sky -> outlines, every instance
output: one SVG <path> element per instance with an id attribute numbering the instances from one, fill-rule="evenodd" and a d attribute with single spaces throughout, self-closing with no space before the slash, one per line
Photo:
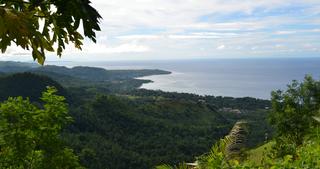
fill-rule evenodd
<path id="1" fill-rule="evenodd" d="M 168 59 L 218 58 L 243 58 L 276 57 L 320 57 L 320 0 L 91 0 L 93 5 L 102 16 L 101 25 L 102 31 L 97 33 L 97 43 L 95 44 L 86 38 L 82 52 L 70 46 L 65 50 L 61 60 L 53 53 L 48 53 L 48 60 L 77 61 L 132 60 L 140 60 L 149 59 L 153 60 Z M 5 54 L 0 54 L 0 60 L 31 60 L 30 52 L 11 46 Z"/>

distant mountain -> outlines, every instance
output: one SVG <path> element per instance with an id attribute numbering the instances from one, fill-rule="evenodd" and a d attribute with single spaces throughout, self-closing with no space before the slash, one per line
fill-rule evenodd
<path id="1" fill-rule="evenodd" d="M 16 73 L 18 74 L 14 74 L 0 77 L 0 101 L 6 100 L 9 97 L 21 96 L 25 98 L 27 97 L 32 101 L 38 101 L 41 96 L 42 92 L 47 89 L 45 88 L 48 86 L 52 86 L 57 88 L 58 92 L 58 94 L 62 95 L 67 96 L 66 90 L 58 83 L 50 78 L 45 76 L 42 76 L 30 73 Z"/>
<path id="2" fill-rule="evenodd" d="M 0 62 L 0 74 L 7 74 L 27 72 L 33 72 L 31 73 L 47 76 L 58 82 L 65 87 L 78 87 L 95 88 L 98 93 L 102 91 L 106 92 L 123 91 L 132 90 L 140 87 L 144 83 L 148 83 L 152 81 L 147 80 L 135 79 L 138 77 L 153 75 L 166 74 L 170 74 L 171 72 L 155 69 L 129 70 L 107 70 L 102 68 L 79 66 L 70 68 L 63 66 L 48 65 L 46 66 L 40 66 L 36 64 L 20 62 Z"/>
<path id="3" fill-rule="evenodd" d="M 19 62 L 6 61 L 4 62 L 0 62 L 0 74 L 1 72 L 6 73 L 12 73 L 23 72 L 39 67 L 37 64 L 33 63 Z"/>
<path id="4" fill-rule="evenodd" d="M 98 81 L 119 80 L 123 80 L 135 78 L 145 76 L 163 74 L 169 74 L 172 72 L 162 70 L 154 69 L 129 70 L 108 70 L 101 68 L 92 67 L 80 66 L 69 68 L 62 66 L 46 65 L 48 66 L 38 66 L 37 64 L 21 62 L 13 62 L 0 62 L 0 72 L 7 73 L 11 73 L 24 72 L 28 71 L 33 72 L 47 73 L 47 72 L 76 77 L 82 79 Z"/>
<path id="5" fill-rule="evenodd" d="M 107 70 L 102 68 L 90 67 L 79 66 L 71 68 L 64 67 L 60 66 L 54 66 L 50 65 L 48 66 L 40 67 L 32 70 L 32 71 L 37 72 L 52 72 L 60 74 L 67 75 L 75 77 L 82 79 L 97 81 L 101 81 L 120 80 L 124 80 L 145 76 L 163 74 L 170 74 L 170 72 L 162 70 L 153 69 L 131 70 Z"/>

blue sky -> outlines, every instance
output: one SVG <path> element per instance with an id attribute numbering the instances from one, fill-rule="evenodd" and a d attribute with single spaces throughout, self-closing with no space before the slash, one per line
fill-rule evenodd
<path id="1" fill-rule="evenodd" d="M 81 52 L 69 46 L 60 60 L 92 61 L 101 60 L 128 60 L 151 59 L 179 59 L 202 58 L 237 58 L 260 57 L 318 57 L 320 53 L 320 0 L 315 0 L 92 0 L 93 6 L 97 8 L 103 18 L 101 26 L 103 30 L 98 33 L 97 45 L 87 40 Z M 13 46 L 4 54 L 0 55 L 0 60 L 19 60 L 30 59 L 28 51 L 24 51 Z M 49 60 L 57 60 L 57 56 L 50 54 Z"/>

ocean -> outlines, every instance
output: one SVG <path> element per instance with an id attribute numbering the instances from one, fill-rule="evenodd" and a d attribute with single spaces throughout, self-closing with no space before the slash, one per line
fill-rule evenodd
<path id="1" fill-rule="evenodd" d="M 153 83 L 142 84 L 141 88 L 155 90 L 159 90 L 177 92 L 193 93 L 201 95 L 228 96 L 235 97 L 252 97 L 266 99 L 270 99 L 270 95 L 271 91 L 279 89 L 284 89 L 293 79 L 301 81 L 307 73 L 311 75 L 318 80 L 320 76 L 320 58 L 282 58 L 270 59 L 262 58 L 260 59 L 205 59 L 183 60 L 169 60 L 147 61 L 114 61 L 92 62 L 56 62 L 60 65 L 73 66 L 79 65 L 101 67 L 107 69 L 159 69 L 171 71 L 173 74 L 163 75 L 158 75 L 142 77 L 139 79 L 148 79 L 153 81 Z"/>

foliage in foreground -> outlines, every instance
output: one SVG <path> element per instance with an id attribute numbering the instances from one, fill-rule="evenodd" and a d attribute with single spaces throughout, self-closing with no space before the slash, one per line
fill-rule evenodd
<path id="1" fill-rule="evenodd" d="M 270 121 L 273 126 L 276 130 L 276 135 L 275 142 L 276 140 L 275 150 L 278 157 L 284 156 L 288 154 L 293 155 L 295 154 L 295 147 L 300 146 L 303 142 L 306 135 L 310 134 L 317 125 L 316 121 L 312 117 L 318 115 L 320 108 L 320 81 L 316 81 L 310 76 L 305 76 L 304 82 L 300 83 L 297 81 L 293 81 L 292 84 L 288 85 L 288 89 L 285 91 L 280 91 L 280 90 L 272 92 L 272 111 L 270 115 Z"/>
<path id="2" fill-rule="evenodd" d="M 302 145 L 296 148 L 296 152 L 293 157 L 293 155 L 284 155 L 286 156 L 275 158 L 277 157 L 272 156 L 271 152 L 266 151 L 263 155 L 262 160 L 260 164 L 252 162 L 249 158 L 248 160 L 240 161 L 232 159 L 228 160 L 228 155 L 225 150 L 226 144 L 225 140 L 222 140 L 214 145 L 211 150 L 208 154 L 200 157 L 198 164 L 195 168 L 198 169 L 320 169 L 320 140 L 319 133 L 314 132 L 314 137 L 310 137 L 305 140 Z M 184 163 L 177 166 L 162 165 L 155 168 L 157 169 L 189 169 L 193 167 L 188 166 Z"/>
<path id="3" fill-rule="evenodd" d="M 200 169 L 249 169 L 253 168 L 262 169 L 320 169 L 320 137 L 319 133 L 320 121 L 319 117 L 320 97 L 320 81 L 316 81 L 309 76 L 306 76 L 304 82 L 300 83 L 296 81 L 289 85 L 287 91 L 277 91 L 272 93 L 272 103 L 271 124 L 276 128 L 275 143 L 271 151 L 265 151 L 262 155 L 261 162 L 256 162 L 250 159 L 244 160 L 236 156 L 230 158 L 229 153 L 227 150 L 230 143 L 226 142 L 230 134 L 224 139 L 214 145 L 209 153 L 198 158 L 197 164 L 195 168 Z M 156 168 L 160 169 L 170 169 L 189 168 L 183 165 L 174 167 L 164 165 Z"/>
<path id="4" fill-rule="evenodd" d="M 38 63 L 43 64 L 45 60 L 45 51 L 54 52 L 55 50 L 60 57 L 65 47 L 69 42 L 74 44 L 76 48 L 81 49 L 83 37 L 78 31 L 81 22 L 82 23 L 84 35 L 96 43 L 96 36 L 95 32 L 100 30 L 99 24 L 99 20 L 101 17 L 97 11 L 91 6 L 89 0 L 69 0 L 65 1 L 57 0 L 32 0 L 28 1 L 22 0 L 0 0 L 0 49 L 3 54 L 9 46 L 13 43 L 22 48 L 28 50 L 32 50 L 33 59 L 38 61 Z"/>
<path id="5" fill-rule="evenodd" d="M 231 128 L 233 123 L 240 119 L 245 119 L 249 121 L 249 128 L 257 129 L 254 133 L 250 133 L 248 137 L 253 146 L 264 140 L 264 133 L 270 130 L 265 130 L 266 124 L 265 118 L 268 113 L 264 108 L 269 102 L 252 98 L 237 99 L 218 97 L 204 97 L 190 94 L 162 92 L 158 91 L 139 90 L 135 93 L 118 94 L 118 91 L 112 91 L 118 95 L 113 96 L 99 89 L 103 84 L 98 84 L 98 79 L 90 81 L 96 86 L 89 86 L 74 80 L 75 76 L 66 70 L 66 76 L 57 73 L 56 76 L 50 77 L 59 82 L 64 86 L 65 95 L 69 104 L 69 112 L 75 121 L 61 134 L 61 138 L 79 157 L 80 163 L 87 168 L 93 169 L 110 168 L 125 169 L 129 168 L 136 169 L 148 169 L 160 163 L 176 164 L 181 161 L 192 161 L 193 157 L 201 155 L 208 150 L 215 141 L 226 135 Z M 26 73 L 6 75 L 1 81 L 0 90 L 7 96 L 18 96 L 29 97 L 30 101 L 39 102 L 39 97 L 46 86 L 55 86 L 59 91 L 59 95 L 63 94 L 56 82 L 42 76 Z M 118 73 L 113 71 L 109 74 L 111 78 L 133 77 L 137 74 L 152 73 L 146 70 L 141 72 Z M 242 114 L 219 112 L 215 110 L 223 107 L 230 107 L 243 110 Z M 65 79 L 79 85 L 85 85 L 89 87 L 80 87 L 72 85 L 66 85 Z M 51 69 L 58 72 L 61 68 L 55 67 Z M 132 85 L 125 81 L 121 86 Z M 206 103 L 198 103 L 202 98 Z M 83 68 L 76 71 L 82 73 Z M 108 85 L 104 88 L 112 89 Z M 8 70 L 6 67 L 1 70 Z"/>
<path id="6" fill-rule="evenodd" d="M 72 150 L 64 146 L 59 137 L 59 133 L 65 125 L 72 121 L 72 118 L 68 115 L 67 106 L 64 102 L 64 97 L 54 94 L 57 92 L 55 88 L 48 88 L 47 91 L 43 92 L 41 99 L 44 103 L 42 106 L 31 104 L 29 100 L 21 97 L 10 98 L 6 101 L 0 104 L 0 168 L 17 169 L 59 169 L 63 168 L 68 169 L 81 169 L 77 156 L 75 156 Z"/>

